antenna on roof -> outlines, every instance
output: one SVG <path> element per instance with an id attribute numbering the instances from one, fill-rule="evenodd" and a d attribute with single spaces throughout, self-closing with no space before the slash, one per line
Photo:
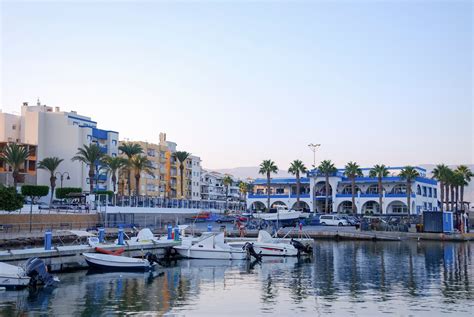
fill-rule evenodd
<path id="1" fill-rule="evenodd" d="M 39 97 L 37 97 L 37 106 L 40 106 L 41 104 Z"/>

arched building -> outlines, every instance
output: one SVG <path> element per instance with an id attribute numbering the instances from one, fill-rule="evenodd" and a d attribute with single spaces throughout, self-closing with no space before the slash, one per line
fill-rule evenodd
<path id="1" fill-rule="evenodd" d="M 378 179 L 369 177 L 370 168 L 362 168 L 363 176 L 355 179 L 355 208 L 358 214 L 402 214 L 408 212 L 407 201 L 407 182 L 398 176 L 403 167 L 389 167 L 390 176 L 382 178 L 382 209 L 380 205 Z M 329 181 L 327 187 L 325 176 L 314 170 L 308 172 L 307 177 L 301 179 L 300 206 L 303 208 L 320 213 L 327 212 L 352 212 L 352 183 L 344 174 L 344 169 L 340 169 L 335 173 L 329 176 Z M 411 185 L 411 214 L 420 214 L 423 210 L 438 211 L 438 186 L 437 181 L 426 177 L 426 170 L 420 167 L 415 167 L 420 175 Z M 292 178 L 273 178 L 271 182 L 270 199 L 270 205 L 281 205 L 296 210 L 296 180 Z M 260 210 L 267 206 L 267 192 L 266 179 L 257 179 L 254 183 L 253 193 L 249 193 L 247 199 L 247 207 L 253 209 L 256 205 L 261 206 Z"/>

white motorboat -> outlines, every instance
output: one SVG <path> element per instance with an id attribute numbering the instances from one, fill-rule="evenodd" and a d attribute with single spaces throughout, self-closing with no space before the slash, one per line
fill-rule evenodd
<path id="1" fill-rule="evenodd" d="M 242 260 L 247 258 L 247 251 L 240 248 L 235 248 L 224 242 L 224 234 L 222 233 L 214 234 L 216 233 L 204 233 L 198 241 L 192 241 L 191 239 L 183 240 L 181 246 L 175 246 L 174 249 L 178 252 L 180 256 L 187 258 L 202 259 L 214 259 L 237 260 Z"/>
<path id="2" fill-rule="evenodd" d="M 0 262 L 0 287 L 4 287 L 7 289 L 19 289 L 27 287 L 30 281 L 30 277 L 26 275 L 25 270 L 21 267 L 8 264 Z"/>
<path id="3" fill-rule="evenodd" d="M 266 213 L 266 212 L 257 213 L 253 214 L 253 217 L 256 218 L 262 219 L 268 221 L 278 221 L 284 223 L 292 223 L 298 221 L 301 215 L 301 211 L 289 210 L 284 207 L 279 207 L 277 208 L 272 208 L 271 207 L 270 212 Z"/>
<path id="4" fill-rule="evenodd" d="M 36 257 L 28 259 L 25 263 L 24 267 L 12 265 L 0 262 L 0 287 L 4 287 L 7 289 L 20 289 L 29 286 L 36 287 L 34 286 L 42 285 L 46 287 L 50 286 L 54 286 L 59 282 L 58 278 L 49 274 L 44 261 Z"/>
<path id="5" fill-rule="evenodd" d="M 260 229 L 258 236 L 257 241 L 252 243 L 254 249 L 257 254 L 264 256 L 298 256 L 298 250 L 290 243 L 283 242 L 276 238 L 272 238 L 270 234 L 266 231 Z"/>
<path id="6" fill-rule="evenodd" d="M 151 269 L 156 261 L 156 257 L 151 254 L 152 253 L 147 253 L 144 259 L 135 258 L 123 256 L 114 255 L 97 253 L 82 253 L 86 261 L 91 268 L 100 269 L 106 271 L 146 271 Z"/>

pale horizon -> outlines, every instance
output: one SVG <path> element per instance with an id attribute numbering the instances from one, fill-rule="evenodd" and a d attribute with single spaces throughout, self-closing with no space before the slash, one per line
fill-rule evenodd
<path id="1" fill-rule="evenodd" d="M 159 132 L 165 132 L 169 141 L 177 142 L 179 148 L 201 157 L 204 168 L 215 169 L 258 166 L 263 159 L 272 159 L 284 171 L 293 159 L 301 159 L 309 168 L 313 163 L 313 154 L 308 147 L 308 143 L 322 143 L 316 154 L 316 162 L 330 158 L 338 168 L 353 160 L 365 167 L 380 164 L 395 166 L 445 163 L 449 165 L 474 164 L 473 61 L 472 37 L 473 5 L 471 1 L 443 2 L 422 1 L 417 3 L 386 1 L 324 2 L 179 2 L 113 2 L 22 2 L 4 1 L 0 4 L 1 32 L 1 111 L 19 113 L 22 102 L 36 103 L 36 97 L 44 104 L 92 117 L 101 129 L 118 131 L 121 139 L 158 143 Z"/>

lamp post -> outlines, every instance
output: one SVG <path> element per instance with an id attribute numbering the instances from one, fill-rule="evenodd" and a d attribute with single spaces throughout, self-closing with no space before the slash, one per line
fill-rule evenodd
<path id="1" fill-rule="evenodd" d="M 66 180 L 70 180 L 70 177 L 68 172 L 67 171 L 62 173 L 60 172 L 56 172 L 55 175 L 55 177 L 58 173 L 60 176 L 60 185 L 61 189 L 63 188 L 63 184 L 64 176 L 67 175 L 67 176 Z"/>
<path id="2" fill-rule="evenodd" d="M 313 150 L 313 167 L 316 168 L 316 152 L 317 148 L 321 146 L 321 144 L 315 144 L 311 143 L 307 146 L 309 147 L 312 152 Z"/>

